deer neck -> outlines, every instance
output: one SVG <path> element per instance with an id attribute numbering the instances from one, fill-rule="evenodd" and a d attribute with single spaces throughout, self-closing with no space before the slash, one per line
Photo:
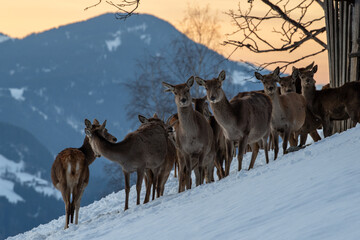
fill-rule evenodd
<path id="1" fill-rule="evenodd" d="M 225 95 L 224 96 L 220 101 L 219 101 L 215 103 L 210 102 L 210 106 L 213 112 L 215 119 L 224 130 L 230 132 L 237 123 L 237 116 L 236 116 L 232 107 Z"/>
<path id="2" fill-rule="evenodd" d="M 94 162 L 94 161 L 96 158 L 95 154 L 91 147 L 89 140 L 90 139 L 86 136 L 85 136 L 83 144 L 79 149 L 81 151 L 85 154 L 86 158 L 86 161 L 88 165 L 89 165 Z"/>
<path id="3" fill-rule="evenodd" d="M 126 138 L 122 141 L 117 143 L 112 143 L 107 140 L 98 134 L 94 132 L 94 145 L 96 145 L 97 150 L 101 155 L 109 160 L 120 163 L 122 165 L 127 161 L 129 153 L 131 152 L 131 146 L 130 142 Z"/>
<path id="4" fill-rule="evenodd" d="M 190 106 L 184 107 L 177 107 L 179 122 L 180 123 L 179 126 L 181 126 L 184 130 L 189 131 L 191 131 L 195 125 L 190 123 L 193 123 L 195 120 L 195 114 L 191 104 Z"/>
<path id="5" fill-rule="evenodd" d="M 302 87 L 302 94 L 304 97 L 306 101 L 308 106 L 311 107 L 313 104 L 315 98 L 316 90 L 315 86 L 310 86 L 308 87 Z"/>
<path id="6" fill-rule="evenodd" d="M 270 95 L 268 95 L 270 98 L 272 102 L 272 108 L 273 108 L 272 112 L 272 116 L 273 116 L 280 112 L 281 110 L 282 112 L 280 101 L 280 96 L 277 90 L 275 90 L 274 94 Z"/>

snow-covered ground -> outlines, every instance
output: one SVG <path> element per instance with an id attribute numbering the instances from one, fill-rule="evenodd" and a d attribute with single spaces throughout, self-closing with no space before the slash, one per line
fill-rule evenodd
<path id="1" fill-rule="evenodd" d="M 341 134 L 337 134 L 313 144 L 302 150 L 282 156 L 266 165 L 263 152 L 259 155 L 253 170 L 237 172 L 237 161 L 233 161 L 230 176 L 220 181 L 194 188 L 181 194 L 177 194 L 177 180 L 171 175 L 166 186 L 165 196 L 149 203 L 136 206 L 136 189 L 132 186 L 130 196 L 130 209 L 124 212 L 124 191 L 112 194 L 86 207 L 80 209 L 79 225 L 70 225 L 69 229 L 63 230 L 64 216 L 10 239 L 142 239 L 292 239 L 360 239 L 360 125 Z M 247 168 L 250 156 L 247 153 L 242 167 Z M 145 193 L 142 189 L 142 200 Z"/>

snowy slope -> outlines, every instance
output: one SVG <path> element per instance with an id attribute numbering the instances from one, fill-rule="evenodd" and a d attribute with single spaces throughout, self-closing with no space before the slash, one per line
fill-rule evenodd
<path id="1" fill-rule="evenodd" d="M 131 188 L 130 209 L 124 213 L 124 191 L 114 193 L 80 210 L 79 226 L 71 225 L 68 230 L 63 230 L 64 216 L 10 239 L 117 239 L 175 239 L 334 239 L 360 239 L 360 164 L 359 159 L 360 125 L 355 128 L 313 144 L 305 149 L 281 157 L 276 161 L 271 161 L 269 165 L 264 164 L 264 154 L 259 155 L 254 170 L 236 172 L 237 161 L 233 161 L 231 174 L 226 179 L 198 187 L 177 195 L 177 182 L 171 175 L 166 187 L 165 196 L 145 205 L 135 206 L 135 188 Z M 244 167 L 248 166 L 250 157 L 247 153 Z"/>

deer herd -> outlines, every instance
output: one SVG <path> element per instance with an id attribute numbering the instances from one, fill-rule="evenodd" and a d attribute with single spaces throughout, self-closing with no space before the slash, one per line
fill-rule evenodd
<path id="1" fill-rule="evenodd" d="M 194 170 L 196 186 L 214 181 L 214 167 L 219 180 L 229 175 L 231 162 L 237 151 L 238 171 L 242 169 L 243 154 L 252 151 L 249 169 L 253 168 L 260 148 L 264 150 L 266 163 L 269 163 L 268 151 L 274 148 L 274 161 L 277 157 L 279 149 L 279 134 L 282 139 L 283 154 L 288 154 L 288 141 L 291 146 L 304 147 L 308 133 L 315 142 L 321 139 L 317 131 L 322 125 L 325 138 L 332 134 L 333 121 L 350 119 L 355 123 L 360 122 L 360 82 L 349 82 L 340 87 L 316 90 L 314 76 L 317 71 L 317 65 L 312 64 L 300 69 L 294 67 L 291 76 L 281 77 L 279 67 L 265 76 L 255 71 L 255 77 L 263 83 L 264 90 L 240 93 L 230 100 L 226 96 L 221 86 L 226 77 L 225 71 L 221 71 L 218 77 L 208 80 L 192 76 L 185 83 L 174 85 L 163 82 L 165 91 L 174 93 L 177 112 L 165 122 L 158 118 L 156 114 L 150 118 L 139 115 L 140 127 L 135 131 L 130 133 L 120 142 L 106 130 L 106 120 L 101 124 L 95 119 L 92 123 L 85 118 L 85 137 L 83 145 L 79 148 L 68 148 L 58 153 L 51 170 L 52 183 L 62 194 L 66 209 L 65 230 L 71 220 L 73 224 L 74 212 L 77 225 L 81 198 L 89 179 L 89 165 L 98 157 L 102 156 L 121 165 L 125 179 L 125 210 L 129 209 L 130 173 L 137 172 L 136 188 L 137 194 L 137 204 L 140 204 L 140 194 L 143 180 L 145 181 L 146 193 L 143 203 L 148 203 L 152 191 L 152 200 L 163 195 L 165 184 L 173 167 L 178 170 L 179 192 L 192 187 L 191 174 Z M 206 96 L 202 98 L 192 98 L 190 92 L 194 82 L 205 88 Z M 212 113 L 211 115 L 206 99 L 209 103 Z"/>

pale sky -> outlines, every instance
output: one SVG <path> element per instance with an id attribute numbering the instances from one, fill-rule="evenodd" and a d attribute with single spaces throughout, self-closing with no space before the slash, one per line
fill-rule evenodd
<path id="1" fill-rule="evenodd" d="M 22 38 L 34 32 L 41 32 L 56 27 L 79 21 L 85 20 L 104 13 L 114 11 L 114 7 L 109 5 L 104 1 L 96 7 L 84 11 L 85 8 L 98 2 L 98 0 L 83 0 L 79 1 L 69 0 L 2 0 L 0 11 L 0 32 L 15 38 Z M 221 28 L 222 41 L 227 39 L 225 35 L 232 32 L 236 29 L 231 25 L 230 18 L 223 13 L 230 9 L 237 10 L 239 0 L 193 0 L 189 1 L 169 0 L 142 0 L 137 12 L 142 13 L 146 13 L 154 15 L 173 24 L 176 28 L 181 29 L 180 24 L 187 6 L 195 3 L 201 6 L 209 5 L 212 12 L 218 16 Z M 310 43 L 291 54 L 287 53 L 254 54 L 246 50 L 238 50 L 232 55 L 230 59 L 238 61 L 243 60 L 251 62 L 255 64 L 275 60 L 279 60 L 301 56 L 309 53 L 315 49 L 321 49 L 315 44 Z M 318 83 L 328 83 L 328 76 L 327 51 L 317 56 L 296 64 L 298 68 L 309 64 L 313 61 L 319 65 L 319 70 L 315 77 Z M 227 57 L 235 48 L 231 46 L 219 46 L 220 53 Z M 265 8 L 260 3 L 255 5 L 255 13 L 261 12 Z M 245 7 L 248 0 L 241 0 L 241 2 Z M 322 40 L 326 42 L 326 36 L 323 34 Z M 320 9 L 314 9 L 314 14 L 319 12 Z M 287 72 L 290 72 L 292 68 L 288 68 Z M 117 0 L 112 0 L 115 4 Z M 271 25 L 268 29 L 272 29 Z M 114 21 L 117 21 L 114 17 Z"/>

